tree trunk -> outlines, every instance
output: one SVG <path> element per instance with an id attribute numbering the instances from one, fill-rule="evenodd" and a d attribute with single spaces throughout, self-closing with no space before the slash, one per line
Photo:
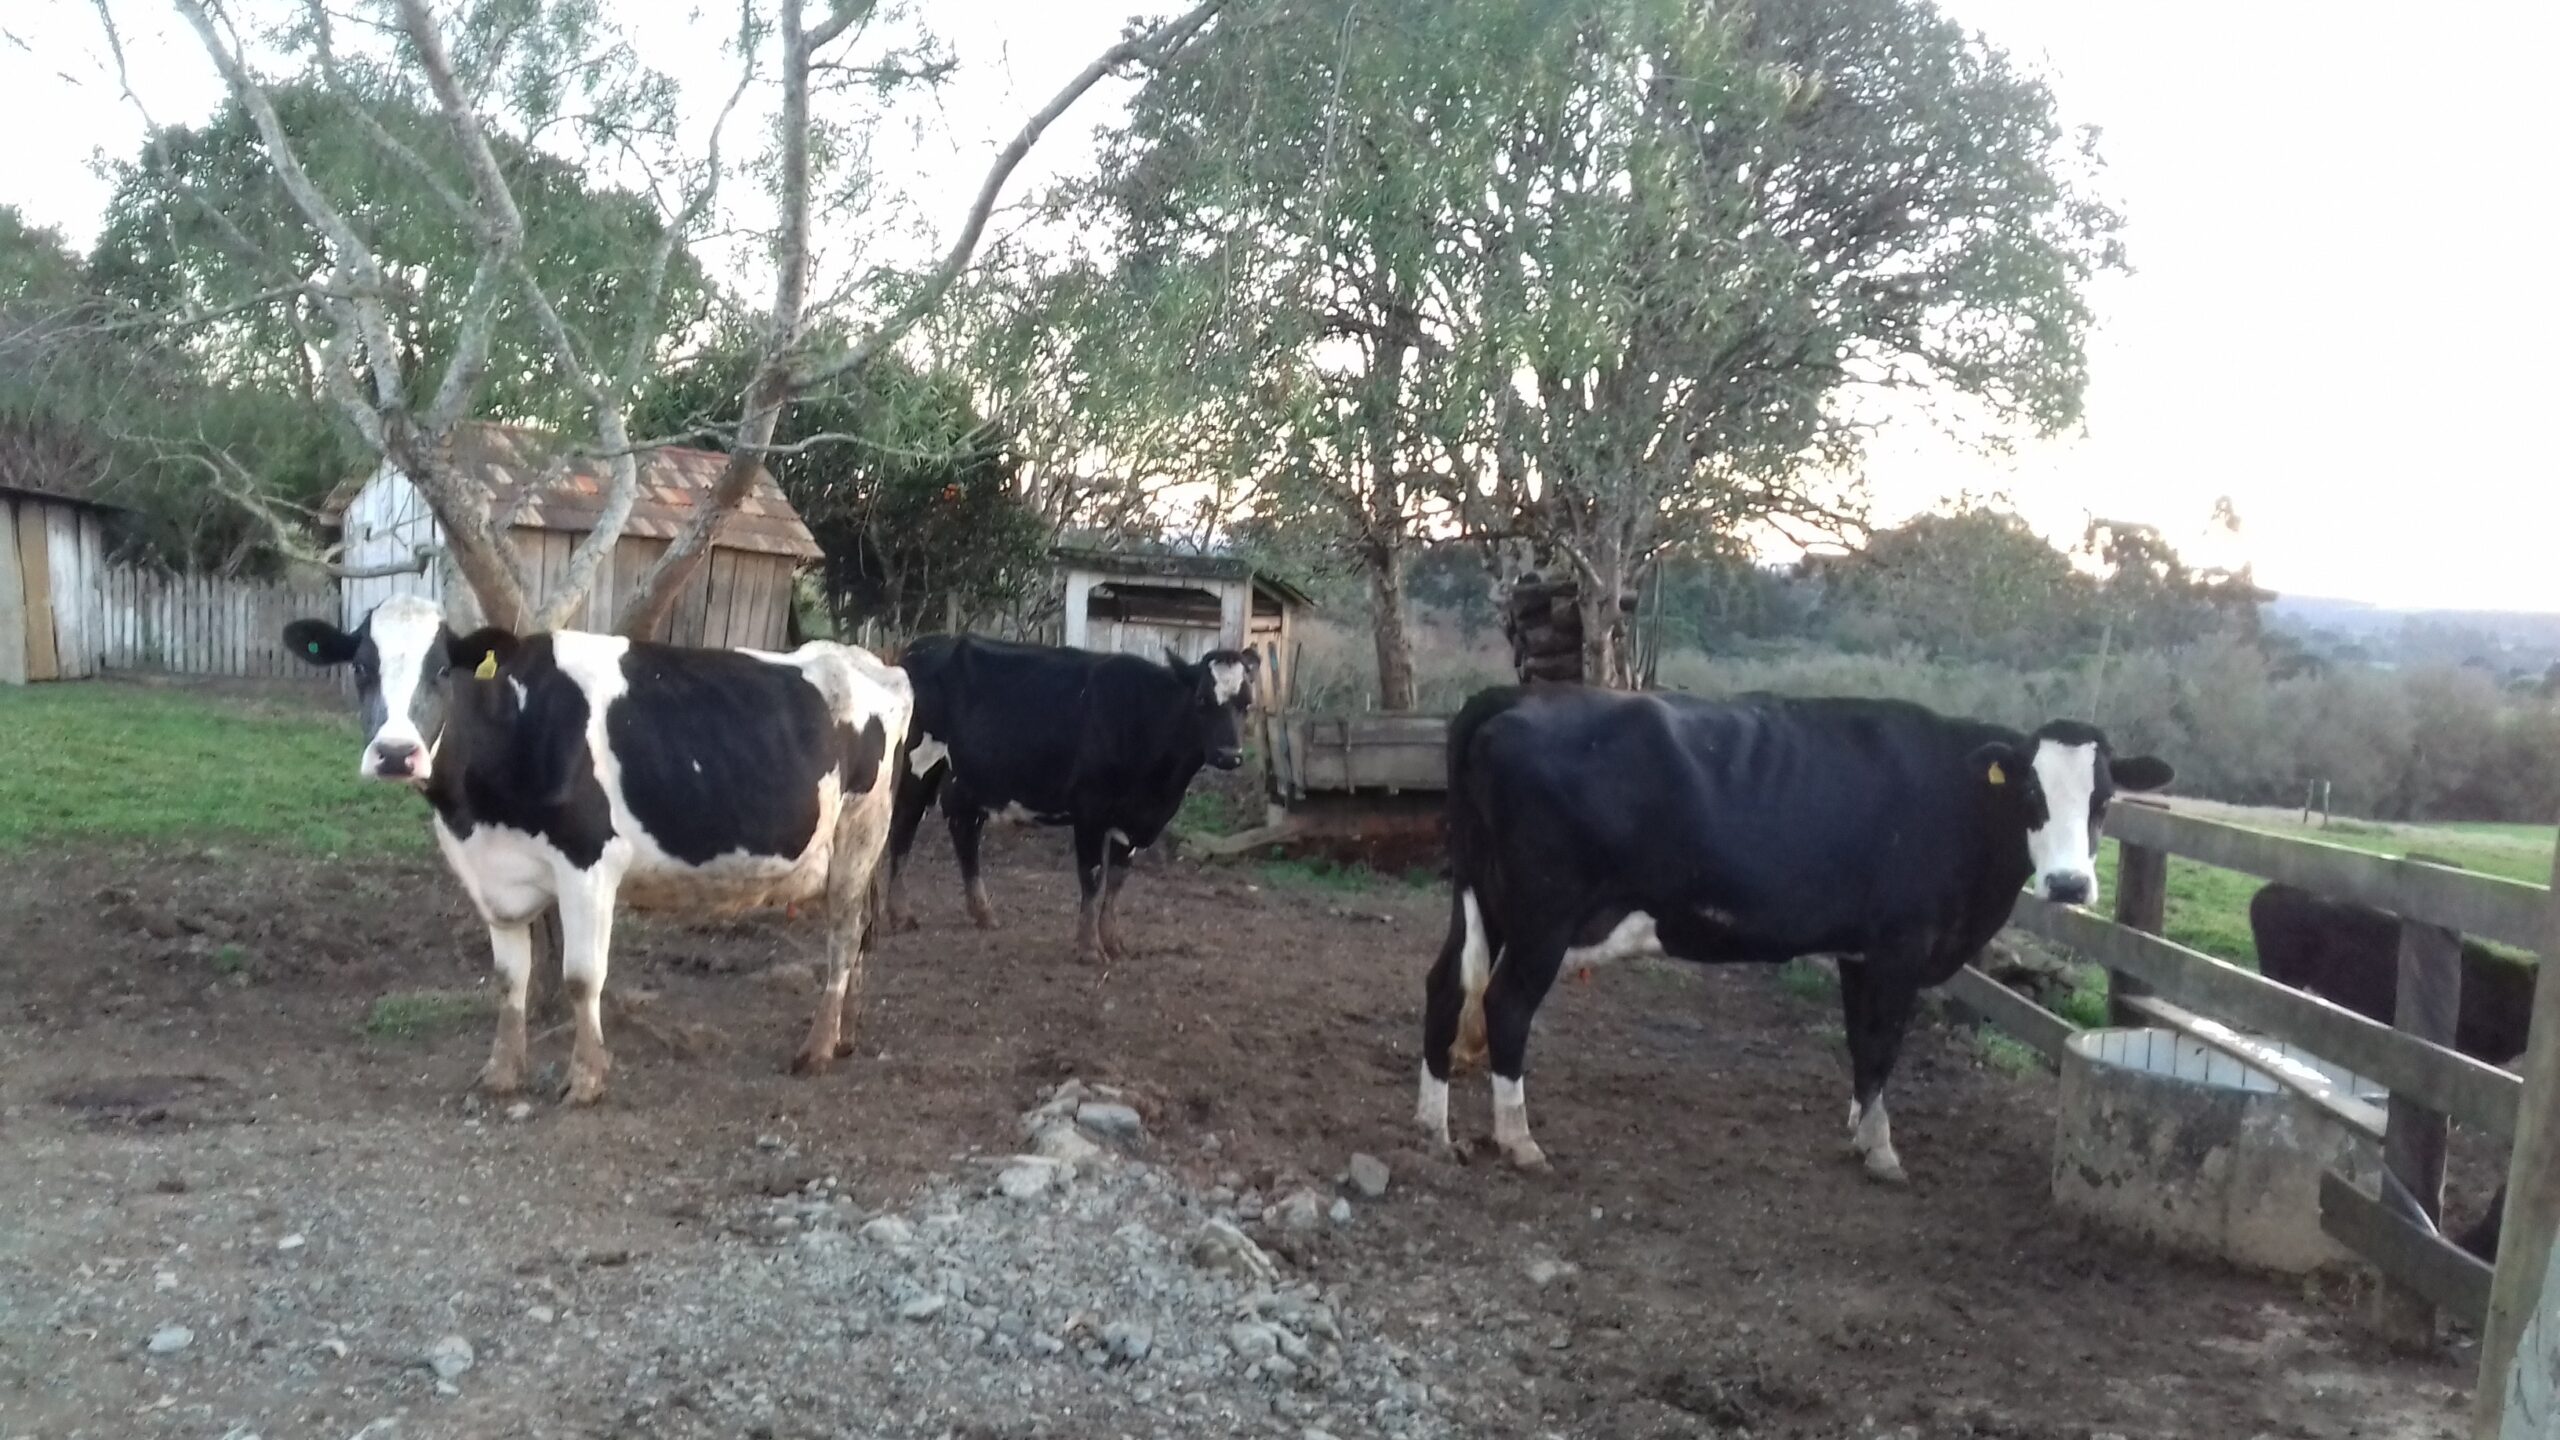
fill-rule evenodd
<path id="1" fill-rule="evenodd" d="M 1409 711 L 1416 706 L 1416 692 L 1412 651 L 1408 628 L 1408 607 L 1402 546 L 1373 546 L 1367 558 L 1373 607 L 1373 633 L 1378 663 L 1381 708 L 1390 711 Z"/>
<path id="2" fill-rule="evenodd" d="M 1577 593 L 1583 657 L 1583 682 L 1598 687 L 1623 690 L 1632 688 L 1620 597 L 1622 590 L 1620 566 L 1613 561 L 1601 565 L 1601 584 L 1585 579 Z"/>

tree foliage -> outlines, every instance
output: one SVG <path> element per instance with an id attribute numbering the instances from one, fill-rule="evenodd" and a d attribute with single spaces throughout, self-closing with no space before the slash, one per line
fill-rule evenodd
<path id="1" fill-rule="evenodd" d="M 921 371 L 892 355 L 848 381 L 800 397 L 778 422 L 765 463 L 826 554 L 823 594 L 839 628 L 856 619 L 876 619 L 895 634 L 1006 615 L 1030 600 L 1046 579 L 1049 528 L 1020 492 L 1017 465 L 1003 427 L 979 417 L 964 379 L 949 371 Z M 758 362 L 754 339 L 732 328 L 727 338 L 654 378 L 634 409 L 633 424 L 657 434 L 689 436 L 718 449 L 735 433 L 739 399 Z"/>
<path id="2" fill-rule="evenodd" d="M 1102 227 L 1128 345 L 1157 359 L 1157 403 L 1195 428 L 1236 433 L 1259 513 L 1359 557 L 1372 578 L 1382 672 L 1395 669 L 1403 567 L 1416 538 L 1454 522 L 1487 539 L 1524 541 L 1580 578 L 1589 674 L 1624 680 L 1625 639 L 1617 603 L 1666 553 L 1710 548 L 1763 521 L 1831 524 L 1856 507 L 1854 472 L 1876 394 L 1897 393 L 1982 437 L 2072 422 L 2085 384 L 2086 280 L 2117 260 L 2117 216 L 2091 196 L 2092 142 L 2059 126 L 2045 85 L 1923 0 L 1635 0 L 1596 9 L 1507 0 L 1428 6 L 1279 0 L 1197 47 L 1143 90 L 1096 186 L 1069 197 Z"/>
<path id="3" fill-rule="evenodd" d="M 91 266 L 94 285 L 130 314 L 222 317 L 194 329 L 186 343 L 211 372 L 229 380 L 326 400 L 311 339 L 331 328 L 328 296 L 300 287 L 330 275 L 333 243 L 296 211 L 253 120 L 232 106 L 200 126 L 168 128 L 114 170 L 115 183 Z M 386 71 L 349 74 L 342 89 L 311 76 L 268 92 L 302 169 L 330 196 L 390 281 L 384 306 L 403 369 L 416 376 L 444 375 L 464 344 L 477 240 L 442 195 L 469 189 L 468 170 L 450 125 Z M 711 289 L 699 264 L 680 243 L 668 255 L 663 296 L 652 295 L 648 278 L 669 219 L 644 197 L 597 183 L 581 158 L 541 151 L 499 130 L 488 144 L 523 222 L 523 253 L 532 286 L 549 296 L 579 353 L 604 358 L 635 347 L 653 358 L 703 314 Z M 477 410 L 481 415 L 576 433 L 590 428 L 586 398 L 559 362 L 524 289 L 496 301 Z"/>
<path id="4" fill-rule="evenodd" d="M 269 528 L 238 506 L 208 502 L 210 494 L 254 485 L 260 502 L 285 509 L 309 504 L 357 463 L 343 433 L 307 397 L 237 380 L 211 371 L 195 353 L 153 328 L 124 324 L 121 302 L 94 287 L 87 266 L 52 231 L 26 225 L 14 211 L 0 206 L 0 481 L 79 494 L 118 506 L 114 540 L 120 550 L 175 565 L 233 573 L 267 569 L 276 559 Z"/>

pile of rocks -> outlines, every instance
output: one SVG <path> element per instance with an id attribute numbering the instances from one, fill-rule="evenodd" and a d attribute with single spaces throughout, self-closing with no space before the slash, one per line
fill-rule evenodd
<path id="1" fill-rule="evenodd" d="M 1309 1231 L 1350 1221 L 1350 1205 L 1304 1187 L 1270 1200 L 1228 1188 L 1199 1194 L 1144 1156 L 1150 1145 L 1139 1105 L 1117 1090 L 1066 1081 L 1021 1118 L 1022 1153 L 984 1159 L 979 1172 L 941 1182 L 903 1210 L 863 1218 L 820 1181 L 799 1194 L 761 1201 L 738 1228 L 776 1247 L 763 1280 L 826 1302 L 842 1365 L 887 1371 L 983 1424 L 1043 1422 L 1079 1430 L 1109 1425 L 1133 1434 L 1376 1434 L 1421 1437 L 1451 1433 L 1444 1402 L 1416 1356 L 1373 1335 L 1361 1306 L 1314 1283 L 1292 1283 L 1254 1232 Z M 1385 1166 L 1364 1155 L 1345 1178 L 1364 1195 L 1385 1193 Z"/>

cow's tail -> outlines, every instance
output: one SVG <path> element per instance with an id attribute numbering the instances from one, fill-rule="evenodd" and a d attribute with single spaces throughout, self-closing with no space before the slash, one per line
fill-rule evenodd
<path id="1" fill-rule="evenodd" d="M 1447 744 L 1446 824 L 1452 876 L 1452 925 L 1460 930 L 1459 977 L 1463 992 L 1457 1036 L 1451 1052 L 1452 1069 L 1471 1069 L 1484 1059 L 1488 1047 L 1482 1000 L 1501 950 L 1501 882 L 1499 849 L 1474 764 L 1473 743 L 1482 725 L 1518 702 L 1518 687 L 1496 687 L 1473 696 L 1450 723 Z"/>

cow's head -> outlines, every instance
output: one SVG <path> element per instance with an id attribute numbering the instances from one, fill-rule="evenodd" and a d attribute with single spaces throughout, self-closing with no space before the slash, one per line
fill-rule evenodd
<path id="1" fill-rule="evenodd" d="M 1242 719 L 1251 709 L 1259 662 L 1254 652 L 1221 649 L 1208 652 L 1197 662 L 1187 662 L 1168 650 L 1166 658 L 1175 675 L 1186 683 L 1191 691 L 1193 724 L 1208 763 L 1221 770 L 1235 770 L 1242 762 Z"/>
<path id="2" fill-rule="evenodd" d="M 352 665 L 356 683 L 359 711 L 366 738 L 358 770 L 365 777 L 423 785 L 429 778 L 454 700 L 454 687 L 503 662 L 515 647 L 515 637 L 502 630 L 484 630 L 467 637 L 452 634 L 435 602 L 403 594 L 381 602 L 351 634 L 323 620 L 295 620 L 284 629 L 284 642 L 299 659 L 316 666 Z"/>
<path id="3" fill-rule="evenodd" d="M 2108 804 L 2116 790 L 2153 791 L 2175 778 L 2171 765 L 2150 756 L 2117 757 L 2100 729 L 2080 722 L 2057 720 L 2043 726 L 2021 746 L 1997 741 L 1973 753 L 1976 781 L 1990 788 L 1995 813 L 2023 827 L 2035 891 L 2048 901 L 2089 905 L 2098 899 L 2094 863 Z"/>

